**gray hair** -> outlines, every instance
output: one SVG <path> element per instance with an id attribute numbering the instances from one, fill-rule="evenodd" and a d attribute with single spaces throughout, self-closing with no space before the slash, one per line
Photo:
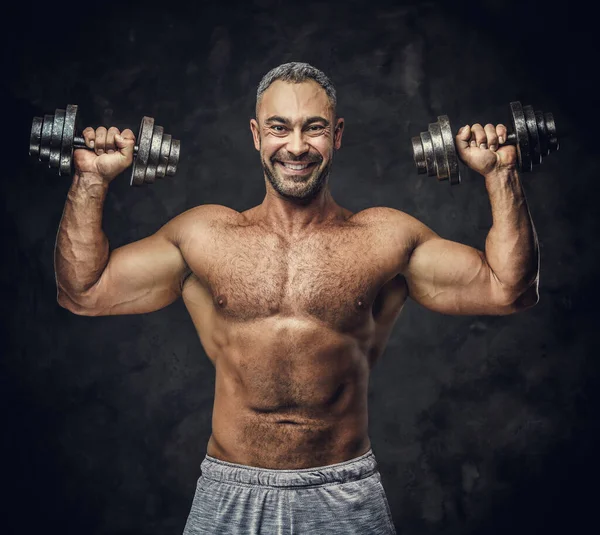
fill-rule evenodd
<path id="1" fill-rule="evenodd" d="M 281 80 L 286 82 L 299 83 L 311 79 L 318 83 L 325 91 L 330 101 L 332 107 L 335 113 L 336 104 L 337 102 L 335 89 L 331 81 L 323 72 L 307 63 L 295 62 L 290 62 L 278 66 L 269 71 L 262 79 L 258 86 L 256 100 L 256 110 L 257 110 L 263 94 L 272 83 L 277 80 Z"/>

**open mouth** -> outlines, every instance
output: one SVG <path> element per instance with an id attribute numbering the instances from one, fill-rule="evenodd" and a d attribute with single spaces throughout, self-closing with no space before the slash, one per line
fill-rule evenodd
<path id="1" fill-rule="evenodd" d="M 316 164 L 316 162 L 305 163 L 291 164 L 287 163 L 283 163 L 279 161 L 276 161 L 276 164 L 281 168 L 288 174 L 306 174 L 311 172 L 313 168 Z"/>

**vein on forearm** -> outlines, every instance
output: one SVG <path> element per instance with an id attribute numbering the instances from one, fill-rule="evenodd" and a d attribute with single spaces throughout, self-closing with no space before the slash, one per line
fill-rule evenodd
<path id="1" fill-rule="evenodd" d="M 102 229 L 102 213 L 104 201 L 106 194 L 106 186 L 94 180 L 90 180 L 76 175 L 68 193 L 56 240 L 55 255 L 55 267 L 57 287 L 71 296 L 85 292 L 97 282 L 108 262 L 109 252 L 109 245 L 108 240 Z"/>
<path id="2" fill-rule="evenodd" d="M 486 177 L 486 183 L 490 199 L 493 223 L 486 239 L 485 250 L 486 259 L 495 276 L 500 283 L 508 289 L 524 290 L 537 280 L 539 269 L 539 252 L 537 236 L 518 174 L 515 170 L 507 170 L 493 176 Z"/>

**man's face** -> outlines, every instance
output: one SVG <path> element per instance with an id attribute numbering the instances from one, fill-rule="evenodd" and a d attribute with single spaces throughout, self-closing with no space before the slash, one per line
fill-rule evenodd
<path id="1" fill-rule="evenodd" d="M 255 147 L 259 151 L 264 172 L 272 187 L 282 196 L 289 199 L 310 200 L 320 192 L 327 181 L 332 162 L 334 150 L 340 149 L 344 123 L 342 118 L 335 119 L 333 110 L 325 90 L 317 83 L 312 80 L 300 83 L 289 83 L 277 80 L 264 92 L 257 111 L 257 120 L 251 119 L 251 126 Z"/>

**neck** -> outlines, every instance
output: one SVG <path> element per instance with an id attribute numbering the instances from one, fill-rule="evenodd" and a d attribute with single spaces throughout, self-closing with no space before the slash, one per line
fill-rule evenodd
<path id="1" fill-rule="evenodd" d="M 265 198 L 259 207 L 262 221 L 269 227 L 287 236 L 300 235 L 314 227 L 329 221 L 343 217 L 343 210 L 333 199 L 326 184 L 317 196 L 309 201 L 285 198 L 279 194 L 268 184 Z"/>

